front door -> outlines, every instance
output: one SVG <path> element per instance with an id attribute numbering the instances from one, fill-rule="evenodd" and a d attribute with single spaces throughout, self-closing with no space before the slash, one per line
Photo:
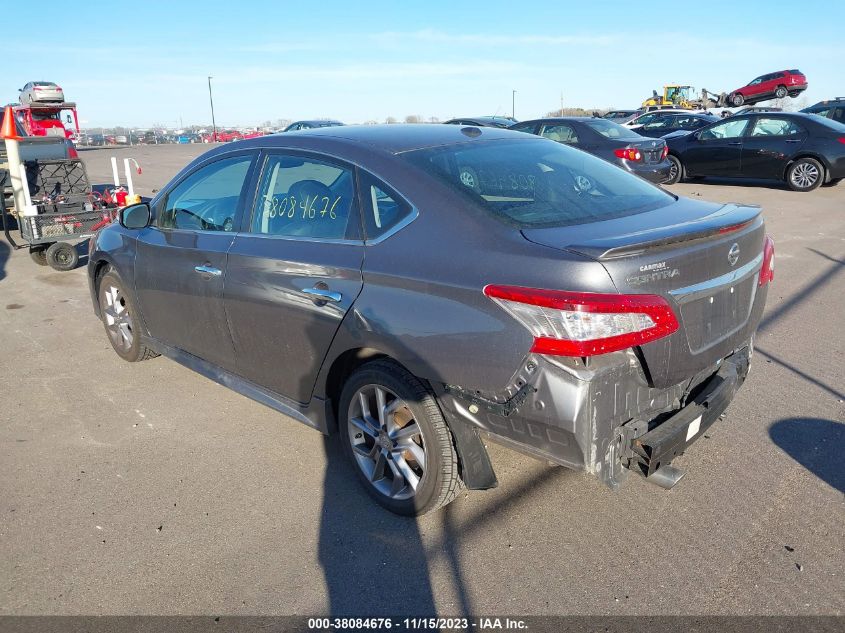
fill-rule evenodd
<path id="1" fill-rule="evenodd" d="M 748 124 L 748 119 L 729 119 L 704 129 L 689 138 L 689 145 L 682 158 L 683 162 L 688 174 L 704 176 L 735 176 L 740 173 L 743 139 L 743 134 Z"/>
<path id="2" fill-rule="evenodd" d="M 774 116 L 758 116 L 750 127 L 750 131 L 743 140 L 742 159 L 742 176 L 771 179 L 779 179 L 783 177 L 788 161 L 800 148 L 808 136 L 807 131 L 794 121 Z"/>
<path id="3" fill-rule="evenodd" d="M 154 338 L 228 369 L 234 367 L 234 351 L 223 305 L 223 288 L 227 252 L 235 235 L 234 230 L 239 218 L 243 190 L 254 157 L 254 153 L 243 153 L 211 162 L 190 173 L 170 190 L 156 206 L 154 224 L 139 234 L 135 266 L 136 294 L 145 323 Z"/>
<path id="4" fill-rule="evenodd" d="M 310 400 L 318 372 L 341 322 L 361 290 L 364 248 L 360 233 L 354 169 L 343 164 L 301 154 L 269 152 L 263 162 L 256 199 L 252 205 L 252 214 L 243 220 L 243 230 L 236 235 L 229 251 L 224 295 L 225 305 L 239 362 L 238 374 L 295 402 L 306 403 Z"/>

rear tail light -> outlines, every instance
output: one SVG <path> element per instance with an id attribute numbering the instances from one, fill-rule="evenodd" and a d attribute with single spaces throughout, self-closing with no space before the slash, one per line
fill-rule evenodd
<path id="1" fill-rule="evenodd" d="M 669 335 L 676 331 L 679 325 L 674 313 L 666 300 L 656 295 L 634 295 L 583 293 L 509 286 L 489 285 L 484 288 L 484 293 L 524 326 L 535 337 L 531 351 L 540 354 L 564 356 L 594 356 L 644 344 Z"/>
<path id="2" fill-rule="evenodd" d="M 845 137 L 840 137 L 837 139 L 839 143 L 845 144 Z"/>
<path id="3" fill-rule="evenodd" d="M 638 161 L 642 159 L 642 154 L 638 149 L 634 148 L 623 148 L 614 150 L 614 154 L 619 158 L 626 160 L 634 161 Z"/>
<path id="4" fill-rule="evenodd" d="M 668 145 L 664 145 L 663 152 L 662 150 L 661 158 L 664 159 L 667 157 L 669 152 Z"/>
<path id="5" fill-rule="evenodd" d="M 775 254 L 774 249 L 774 242 L 772 238 L 767 235 L 764 242 L 763 261 L 759 278 L 759 286 L 762 286 L 769 282 L 773 281 L 774 277 L 774 258 Z"/>

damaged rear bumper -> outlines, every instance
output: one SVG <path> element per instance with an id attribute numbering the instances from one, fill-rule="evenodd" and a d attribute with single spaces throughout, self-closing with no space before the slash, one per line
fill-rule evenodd
<path id="1" fill-rule="evenodd" d="M 598 356 L 585 365 L 583 360 L 530 356 L 515 376 L 510 390 L 496 394 L 486 394 L 452 385 L 435 387 L 440 404 L 451 427 L 460 426 L 463 433 L 486 433 L 488 438 L 535 457 L 594 474 L 615 490 L 632 471 L 668 488 L 667 481 L 680 479 L 679 475 L 671 476 L 668 466 L 708 429 L 727 408 L 748 373 L 751 346 L 749 342 L 689 380 L 666 388 L 651 387 L 634 350 Z M 487 459 L 485 469 L 477 470 L 478 459 L 474 464 L 463 463 L 465 481 L 470 488 L 489 487 L 496 480 Z"/>

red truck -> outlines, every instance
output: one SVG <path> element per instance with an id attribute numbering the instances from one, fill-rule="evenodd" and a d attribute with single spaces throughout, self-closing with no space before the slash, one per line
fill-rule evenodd
<path id="1" fill-rule="evenodd" d="M 35 102 L 30 104 L 13 106 L 13 110 L 18 121 L 29 136 L 60 136 L 68 139 L 72 139 L 79 134 L 78 118 L 75 103 L 64 102 L 60 103 L 41 103 Z M 74 129 L 68 129 L 61 118 L 65 112 L 66 122 L 72 125 Z"/>

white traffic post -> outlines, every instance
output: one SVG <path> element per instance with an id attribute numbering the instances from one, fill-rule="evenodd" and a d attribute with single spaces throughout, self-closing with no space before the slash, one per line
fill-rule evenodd
<path id="1" fill-rule="evenodd" d="M 117 164 L 117 158 L 113 156 L 111 160 L 113 175 L 115 189 L 120 187 L 118 167 Z"/>
<path id="2" fill-rule="evenodd" d="M 26 198 L 24 194 L 24 186 L 21 181 L 20 175 L 23 164 L 20 159 L 19 147 L 17 139 L 7 138 L 5 142 L 9 172 L 15 203 L 15 207 L 21 214 L 26 206 Z"/>
<path id="3" fill-rule="evenodd" d="M 124 158 L 125 175 L 127 183 L 127 192 L 129 197 L 134 196 L 134 191 L 133 184 L 130 167 L 130 158 Z"/>
<path id="4" fill-rule="evenodd" d="M 24 204 L 22 216 L 33 216 L 37 215 L 37 207 L 32 204 L 31 194 L 29 190 L 28 180 L 26 172 L 26 167 L 24 163 L 20 163 L 19 169 L 20 171 L 20 177 L 25 205 Z"/>

